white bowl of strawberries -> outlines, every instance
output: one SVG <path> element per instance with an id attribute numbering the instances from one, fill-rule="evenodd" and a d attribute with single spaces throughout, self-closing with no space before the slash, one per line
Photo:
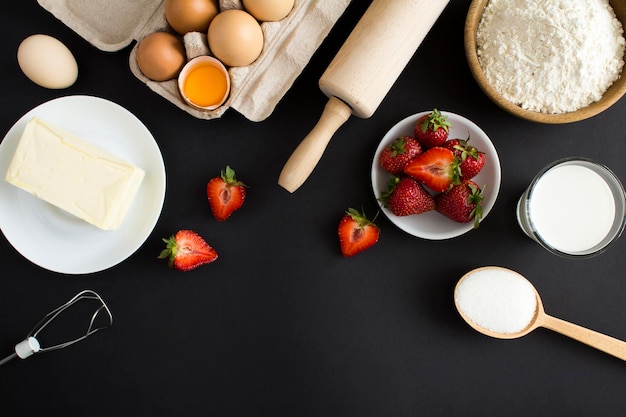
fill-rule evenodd
<path id="1" fill-rule="evenodd" d="M 456 237 L 477 228 L 489 213 L 495 203 L 501 183 L 501 168 L 496 149 L 484 131 L 471 121 L 459 115 L 434 109 L 412 115 L 399 122 L 384 136 L 376 150 L 372 165 L 371 179 L 374 193 L 384 214 L 400 229 L 417 237 L 433 240 L 442 240 Z"/>

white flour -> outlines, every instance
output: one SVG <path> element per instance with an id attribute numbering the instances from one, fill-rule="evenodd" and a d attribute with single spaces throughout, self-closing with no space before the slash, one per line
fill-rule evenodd
<path id="1" fill-rule="evenodd" d="M 479 23 L 477 35 L 478 59 L 487 79 L 494 88 L 507 99 L 527 110 L 549 113 L 563 113 L 577 110 L 599 100 L 603 94 L 618 77 L 624 65 L 625 42 L 623 29 L 607 0 L 490 0 Z"/>

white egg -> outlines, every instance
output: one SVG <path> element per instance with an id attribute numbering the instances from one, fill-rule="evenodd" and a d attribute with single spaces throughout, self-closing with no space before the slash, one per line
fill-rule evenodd
<path id="1" fill-rule="evenodd" d="M 71 51 L 61 42 L 57 39 L 51 36 L 42 34 L 36 34 L 28 37 L 22 41 L 18 48 L 17 55 L 18 64 L 25 75 L 33 82 L 43 87 L 51 89 L 62 89 L 71 86 L 76 80 L 78 76 L 78 65 Z"/>

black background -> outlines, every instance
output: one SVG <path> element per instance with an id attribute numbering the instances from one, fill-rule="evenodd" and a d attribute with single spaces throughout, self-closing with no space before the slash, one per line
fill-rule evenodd
<path id="1" fill-rule="evenodd" d="M 625 411 L 626 365 L 620 360 L 543 328 L 521 339 L 502 341 L 478 334 L 461 320 L 453 305 L 453 286 L 465 272 L 483 265 L 501 265 L 521 272 L 539 289 L 547 313 L 626 340 L 626 277 L 624 273 L 626 240 L 622 238 L 604 254 L 587 260 L 565 260 L 549 254 L 522 234 L 515 220 L 515 202 L 537 171 L 552 160 L 577 154 L 603 162 L 625 180 L 626 100 L 591 119 L 566 125 L 544 125 L 518 119 L 499 109 L 480 91 L 468 69 L 463 50 L 463 25 L 470 1 L 452 0 L 375 114 L 369 119 L 350 118 L 337 132 L 310 179 L 292 195 L 277 185 L 279 173 L 293 150 L 316 123 L 327 99 L 318 89 L 318 79 L 370 2 L 354 0 L 270 118 L 253 123 L 231 109 L 217 120 L 197 120 L 145 87 L 129 70 L 128 58 L 132 45 L 116 53 L 100 52 L 33 1 L 0 2 L 0 127 L 5 133 L 28 110 L 58 96 L 80 94 L 99 96 L 124 106 L 141 120 L 153 134 L 163 154 L 167 175 L 167 192 L 162 214 L 147 242 L 126 261 L 100 273 L 74 276 L 49 272 L 25 260 L 4 238 L 0 239 L 0 356 L 8 354 L 44 314 L 86 287 L 98 291 L 108 303 L 116 320 L 112 328 L 69 348 L 9 362 L 0 368 L 0 416 L 68 415 L 77 416 L 344 416 L 623 415 Z M 347 207 L 363 207 L 372 216 L 378 209 L 369 180 L 373 154 L 384 133 L 405 116 L 435 108 L 465 116 L 480 126 L 494 142 L 502 164 L 502 184 L 497 202 L 479 230 L 447 241 L 418 240 L 394 227 L 384 216 L 379 216 L 380 242 L 368 251 L 346 260 L 341 256 L 335 227 Z M 32 33 L 48 33 L 70 47 L 79 64 L 79 80 L 63 91 L 47 90 L 30 82 L 19 70 L 15 53 L 21 40 Z M 161 239 L 184 227 L 196 230 L 221 254 L 217 262 L 188 273 L 176 272 L 156 258 L 163 246 Z M 245 207 L 221 224 L 212 219 L 205 197 L 205 184 L 228 163 L 249 186 Z"/>

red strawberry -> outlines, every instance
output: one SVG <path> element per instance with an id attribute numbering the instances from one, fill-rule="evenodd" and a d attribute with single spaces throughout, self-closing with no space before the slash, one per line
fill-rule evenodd
<path id="1" fill-rule="evenodd" d="M 423 213 L 435 209 L 435 201 L 431 195 L 420 182 L 411 177 L 406 176 L 401 178 L 391 176 L 388 183 L 388 189 L 381 199 L 388 208 L 397 216 L 404 216 Z"/>
<path id="2" fill-rule="evenodd" d="M 470 180 L 465 180 L 461 184 L 453 186 L 450 190 L 435 196 L 436 210 L 440 213 L 453 220 L 460 223 L 466 223 L 474 220 L 474 228 L 477 228 L 482 217 L 482 202 L 483 198 L 481 188 L 474 182 Z"/>
<path id="3" fill-rule="evenodd" d="M 432 112 L 419 118 L 414 128 L 414 136 L 422 146 L 426 149 L 439 146 L 448 139 L 450 124 L 447 120 L 447 116 L 442 115 L 436 108 Z"/>
<path id="4" fill-rule="evenodd" d="M 461 159 L 462 148 L 461 139 L 449 139 L 439 146 L 450 150 L 451 150 L 457 158 Z"/>
<path id="5" fill-rule="evenodd" d="M 455 158 L 453 152 L 448 149 L 440 147 L 434 147 L 419 155 L 412 159 L 405 167 L 405 173 L 414 178 L 422 182 L 428 187 L 436 192 L 442 192 L 450 188 L 451 186 L 459 183 L 459 178 L 458 159 Z"/>
<path id="6" fill-rule="evenodd" d="M 215 177 L 210 180 L 207 185 L 207 193 L 209 204 L 215 218 L 219 221 L 225 221 L 235 211 L 243 205 L 246 194 L 246 185 L 236 179 L 234 170 L 227 166 L 225 170 L 221 172 L 220 177 Z"/>
<path id="7" fill-rule="evenodd" d="M 484 152 L 469 144 L 469 136 L 467 140 L 457 139 L 452 139 L 448 140 L 442 144 L 442 147 L 452 150 L 457 158 L 461 161 L 459 165 L 460 170 L 460 174 L 463 179 L 471 179 L 479 173 L 485 164 Z"/>
<path id="8" fill-rule="evenodd" d="M 402 174 L 404 167 L 408 161 L 422 152 L 421 144 L 411 136 L 400 136 L 394 140 L 391 144 L 387 145 L 382 151 L 379 158 L 379 163 L 384 170 L 394 175 Z"/>
<path id="9" fill-rule="evenodd" d="M 160 259 L 168 259 L 169 266 L 182 271 L 188 271 L 196 268 L 204 264 L 210 263 L 216 260 L 218 256 L 217 252 L 202 239 L 196 232 L 189 230 L 181 230 L 168 239 L 163 239 L 167 246 L 158 257 Z"/>
<path id="10" fill-rule="evenodd" d="M 366 215 L 353 208 L 349 208 L 345 215 L 341 218 L 338 228 L 338 233 L 341 251 L 344 257 L 350 257 L 374 245 L 378 241 L 379 235 L 379 229 L 373 222 L 367 219 Z"/>

